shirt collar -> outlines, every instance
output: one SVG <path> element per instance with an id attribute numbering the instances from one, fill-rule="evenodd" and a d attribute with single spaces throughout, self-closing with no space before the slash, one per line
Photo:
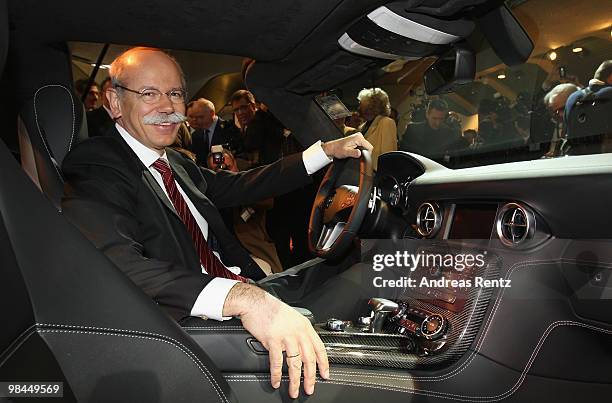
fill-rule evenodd
<path id="1" fill-rule="evenodd" d="M 130 148 L 134 151 L 143 164 L 147 167 L 149 167 L 156 161 L 160 158 L 164 159 L 168 161 L 165 149 L 162 156 L 159 155 L 158 152 L 147 147 L 140 142 L 130 134 L 120 125 L 116 122 L 115 126 L 121 136 L 126 142 Z"/>

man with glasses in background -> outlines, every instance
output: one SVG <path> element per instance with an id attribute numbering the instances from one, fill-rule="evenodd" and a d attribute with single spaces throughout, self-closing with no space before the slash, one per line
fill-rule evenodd
<path id="1" fill-rule="evenodd" d="M 222 320 L 234 316 L 239 317 L 244 327 L 268 349 L 272 386 L 278 388 L 281 382 L 282 366 L 285 354 L 289 371 L 289 395 L 294 398 L 298 396 L 303 365 L 304 389 L 307 394 L 314 393 L 317 365 L 322 378 L 329 378 L 329 368 L 325 347 L 307 319 L 295 310 L 249 281 L 260 278 L 264 275 L 247 252 L 225 227 L 217 209 L 251 203 L 289 191 L 308 182 L 311 174 L 331 162 L 332 158 L 360 157 L 359 146 L 371 150 L 372 146 L 359 134 L 326 143 L 317 142 L 302 153 L 285 158 L 274 164 L 242 173 L 218 172 L 199 167 L 168 147 L 174 143 L 180 124 L 185 120 L 186 85 L 181 68 L 175 60 L 161 50 L 152 48 L 134 48 L 120 55 L 112 64 L 110 71 L 113 88 L 107 92 L 111 111 L 116 122 L 112 135 L 92 138 L 77 145 L 64 159 L 63 170 L 66 178 L 65 195 L 62 204 L 64 215 L 80 229 L 82 233 L 137 285 L 179 323 L 198 317 Z"/>
<path id="2" fill-rule="evenodd" d="M 580 87 L 571 83 L 564 83 L 556 85 L 544 98 L 544 104 L 551 115 L 555 125 L 549 151 L 543 156 L 549 158 L 559 156 L 564 154 L 565 150 L 564 146 L 566 141 L 566 128 L 564 124 L 564 115 L 566 102 L 571 94 L 580 90 Z"/>

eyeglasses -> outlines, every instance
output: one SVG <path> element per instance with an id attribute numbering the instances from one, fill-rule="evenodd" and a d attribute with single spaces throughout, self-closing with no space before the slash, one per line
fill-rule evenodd
<path id="1" fill-rule="evenodd" d="M 157 103 L 161 100 L 161 96 L 165 95 L 169 98 L 172 103 L 177 104 L 185 103 L 186 95 L 186 91 L 179 89 L 174 89 L 164 93 L 154 88 L 149 88 L 138 91 L 120 85 L 116 85 L 113 87 L 122 89 L 139 95 L 139 97 L 144 103 L 149 104 L 153 104 Z"/>

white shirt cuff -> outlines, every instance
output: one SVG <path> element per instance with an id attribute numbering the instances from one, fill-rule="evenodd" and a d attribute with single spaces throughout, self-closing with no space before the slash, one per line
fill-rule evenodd
<path id="1" fill-rule="evenodd" d="M 195 302 L 190 313 L 191 316 L 200 317 L 221 321 L 230 319 L 232 317 L 223 317 L 222 314 L 224 303 L 227 296 L 232 287 L 240 281 L 218 277 L 211 280 L 202 290 Z"/>
<path id="2" fill-rule="evenodd" d="M 329 158 L 323 150 L 321 145 L 321 141 L 319 140 L 304 151 L 302 155 L 304 165 L 308 174 L 311 175 L 323 168 L 333 161 L 333 159 Z"/>

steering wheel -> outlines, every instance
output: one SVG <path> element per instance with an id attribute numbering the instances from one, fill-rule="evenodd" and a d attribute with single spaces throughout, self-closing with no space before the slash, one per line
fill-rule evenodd
<path id="1" fill-rule="evenodd" d="M 343 185 L 337 187 L 337 182 L 351 158 L 335 160 L 328 169 L 325 176 L 320 185 L 314 201 L 310 217 L 308 232 L 309 251 L 313 254 L 324 259 L 332 259 L 340 257 L 347 251 L 356 235 L 365 217 L 368 207 L 368 203 L 373 186 L 373 168 L 371 154 L 368 150 L 361 149 L 361 156 L 359 162 L 359 186 Z"/>

